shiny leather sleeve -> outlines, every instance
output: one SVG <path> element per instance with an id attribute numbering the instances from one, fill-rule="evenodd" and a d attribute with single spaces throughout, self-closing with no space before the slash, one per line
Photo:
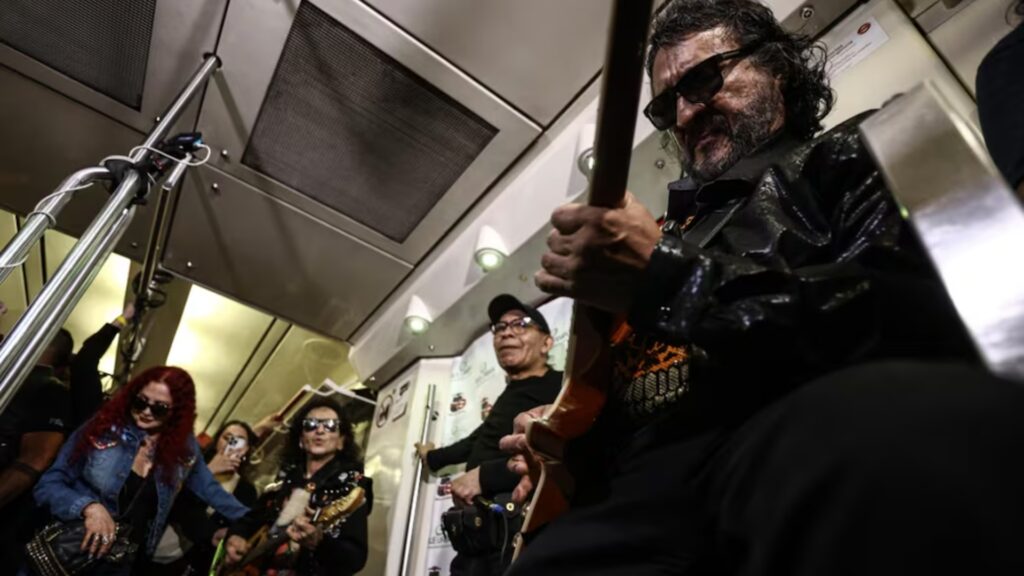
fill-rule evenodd
<path id="1" fill-rule="evenodd" d="M 668 341 L 696 345 L 695 362 L 725 372 L 726 377 L 799 380 L 860 358 L 873 356 L 888 344 L 913 348 L 941 335 L 928 333 L 930 320 L 918 322 L 918 317 L 931 315 L 948 335 L 951 310 L 940 284 L 900 216 L 899 211 L 859 138 L 854 120 L 795 152 L 792 158 L 769 169 L 722 230 L 704 249 L 667 233 L 655 249 L 629 319 L 634 328 Z"/>

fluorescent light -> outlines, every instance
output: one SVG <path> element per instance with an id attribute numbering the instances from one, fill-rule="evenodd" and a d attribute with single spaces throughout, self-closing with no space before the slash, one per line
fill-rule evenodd
<path id="1" fill-rule="evenodd" d="M 481 227 L 475 248 L 474 254 L 474 258 L 478 266 L 485 272 L 489 272 L 501 266 L 507 255 L 507 249 L 502 239 L 494 229 L 486 225 Z"/>
<path id="2" fill-rule="evenodd" d="M 404 324 L 407 331 L 414 335 L 418 335 L 422 334 L 428 330 L 432 319 L 432 315 L 423 300 L 414 294 L 410 299 L 409 306 L 405 317 Z"/>

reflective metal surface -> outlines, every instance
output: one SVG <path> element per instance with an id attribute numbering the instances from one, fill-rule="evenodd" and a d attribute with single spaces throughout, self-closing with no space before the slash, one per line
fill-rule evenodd
<path id="1" fill-rule="evenodd" d="M 896 100 L 865 122 L 861 128 L 865 141 L 941 277 L 958 312 L 987 366 L 996 374 L 1024 381 L 1024 274 L 1019 265 L 1019 252 L 1024 243 L 1024 210 L 987 155 L 980 137 L 929 82 Z"/>
<path id="2" fill-rule="evenodd" d="M 541 125 L 549 125 L 559 111 L 599 72 L 605 46 L 611 2 L 607 0 L 528 0 L 368 0 L 370 4 L 407 31 L 511 103 Z"/>
<path id="3" fill-rule="evenodd" d="M 133 204 L 139 187 L 143 185 L 142 176 L 136 171 L 129 171 L 94 221 L 0 346 L 0 412 L 6 407 L 48 343 L 69 315 L 130 223 L 135 211 Z M 163 115 L 163 119 L 144 141 L 143 146 L 151 147 L 164 138 L 189 102 L 206 82 L 217 66 L 217 59 L 211 56 L 203 64 Z M 142 162 L 151 154 L 147 148 L 141 148 L 129 156 L 134 163 Z"/>
<path id="4" fill-rule="evenodd" d="M 155 117 L 161 114 L 169 96 L 180 87 L 182 79 L 192 73 L 205 52 L 213 52 L 217 35 L 227 0 L 175 0 L 171 2 L 157 2 L 141 109 L 137 111 L 83 85 L 7 46 L 0 42 L 0 63 L 93 109 L 141 132 L 145 132 L 153 126 Z M 186 130 L 194 124 L 199 105 L 198 100 L 181 119 L 178 130 Z"/>
<path id="5" fill-rule="evenodd" d="M 64 180 L 59 187 L 28 216 L 17 234 L 4 248 L 0 255 L 0 284 L 27 259 L 30 250 L 43 235 L 56 221 L 56 217 L 70 200 L 74 190 L 100 179 L 109 178 L 109 171 L 101 166 L 79 170 Z"/>
<path id="6" fill-rule="evenodd" d="M 162 263 L 168 270 L 262 310 L 270 310 L 279 317 L 339 339 L 346 339 L 410 270 L 411 266 L 214 168 L 203 166 L 188 174 L 177 206 Z"/>
<path id="7" fill-rule="evenodd" d="M 398 243 L 313 199 L 241 164 L 240 160 L 254 126 L 296 11 L 298 4 L 293 2 L 231 2 L 218 51 L 225 63 L 222 73 L 211 85 L 204 102 L 199 126 L 211 146 L 227 154 L 215 157 L 211 164 L 307 214 L 411 264 L 419 261 L 458 218 L 541 131 L 537 126 L 427 47 L 363 4 L 354 0 L 317 0 L 316 6 L 499 130 L 497 134 L 403 243 Z"/>

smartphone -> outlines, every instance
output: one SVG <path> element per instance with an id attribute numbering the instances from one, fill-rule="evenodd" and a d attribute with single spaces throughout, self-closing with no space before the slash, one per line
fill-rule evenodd
<path id="1" fill-rule="evenodd" d="M 244 449 L 246 445 L 246 439 L 243 437 L 237 437 L 233 436 L 228 439 L 227 444 L 225 448 L 225 453 L 234 452 L 238 452 Z"/>

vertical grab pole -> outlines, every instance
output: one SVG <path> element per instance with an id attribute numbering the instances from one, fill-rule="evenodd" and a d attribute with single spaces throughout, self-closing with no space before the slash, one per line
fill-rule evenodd
<path id="1" fill-rule="evenodd" d="M 126 175 L 98 215 L 69 253 L 47 284 L 18 321 L 0 347 L 0 413 L 7 407 L 46 346 L 64 323 L 130 223 L 135 211 L 134 205 L 144 181 L 138 170 L 130 170 Z M 210 54 L 170 106 L 158 124 L 131 158 L 135 165 L 149 158 L 150 149 L 164 139 L 189 103 L 201 90 L 219 65 L 219 58 Z"/>
<path id="2" fill-rule="evenodd" d="M 415 531 L 415 517 L 418 509 L 421 486 L 424 480 L 424 465 L 422 459 L 417 458 L 416 471 L 414 475 L 415 480 L 407 523 L 399 576 L 408 576 Z M 419 441 L 422 445 L 429 440 L 430 425 L 433 419 L 436 384 L 429 384 L 424 419 Z"/>

